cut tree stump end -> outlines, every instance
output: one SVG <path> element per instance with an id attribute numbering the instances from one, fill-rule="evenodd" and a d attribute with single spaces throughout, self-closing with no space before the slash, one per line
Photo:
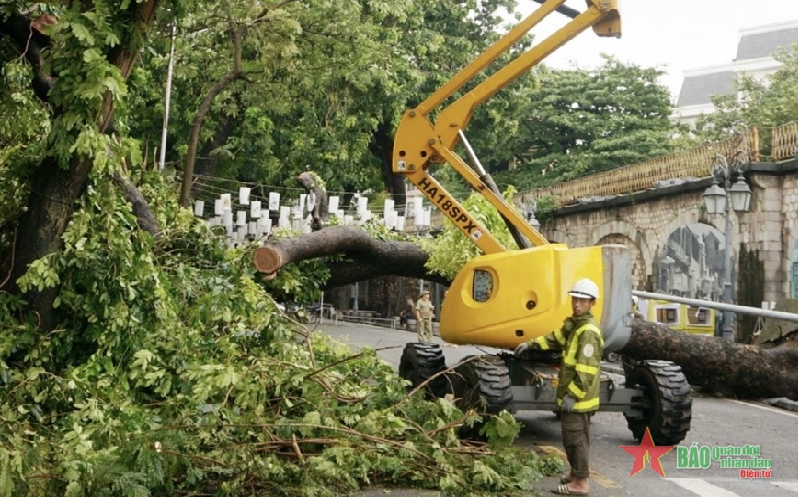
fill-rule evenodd
<path id="1" fill-rule="evenodd" d="M 270 247 L 261 247 L 256 249 L 253 256 L 255 266 L 258 272 L 270 274 L 276 272 L 281 267 L 282 263 L 280 255 L 277 251 Z"/>

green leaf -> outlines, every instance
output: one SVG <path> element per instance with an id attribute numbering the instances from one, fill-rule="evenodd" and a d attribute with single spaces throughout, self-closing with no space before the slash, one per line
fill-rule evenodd
<path id="1" fill-rule="evenodd" d="M 87 27 L 82 24 L 73 21 L 70 25 L 72 29 L 74 36 L 79 40 L 83 42 L 87 45 L 94 45 L 94 38 L 87 28 Z"/>

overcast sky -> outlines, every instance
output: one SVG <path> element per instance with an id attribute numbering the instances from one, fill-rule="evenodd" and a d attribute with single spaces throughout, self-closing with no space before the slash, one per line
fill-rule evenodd
<path id="1" fill-rule="evenodd" d="M 660 66 L 669 73 L 661 82 L 669 87 L 674 99 L 678 96 L 684 70 L 729 63 L 735 58 L 740 29 L 794 20 L 798 20 L 798 0 L 621 0 L 622 38 L 599 38 L 590 30 L 584 32 L 546 59 L 543 63 L 558 68 L 576 67 L 587 69 L 595 66 L 600 62 L 599 53 L 613 54 L 622 61 L 634 63 L 645 67 Z M 569 20 L 555 12 L 531 32 L 540 39 L 561 27 Z M 519 11 L 527 14 L 540 5 L 529 0 L 519 0 Z M 567 0 L 566 4 L 580 11 L 584 10 L 585 1 Z"/>

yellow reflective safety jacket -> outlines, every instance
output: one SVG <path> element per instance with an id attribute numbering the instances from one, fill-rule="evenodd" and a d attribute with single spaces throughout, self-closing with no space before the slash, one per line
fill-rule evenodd
<path id="1" fill-rule="evenodd" d="M 561 405 L 566 394 L 570 394 L 577 399 L 574 408 L 574 412 L 588 412 L 598 410 L 600 390 L 600 364 L 603 353 L 603 336 L 591 312 L 589 312 L 580 316 L 573 316 L 566 318 L 561 328 L 529 342 L 530 346 L 545 350 L 563 350 L 561 365 L 558 377 L 557 394 L 557 406 Z"/>

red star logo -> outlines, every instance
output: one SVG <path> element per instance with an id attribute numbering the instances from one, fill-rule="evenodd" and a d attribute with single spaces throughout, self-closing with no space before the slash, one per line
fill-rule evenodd
<path id="1" fill-rule="evenodd" d="M 630 474 L 630 478 L 644 469 L 647 461 L 649 462 L 652 469 L 663 477 L 666 477 L 660 461 L 660 458 L 672 450 L 676 446 L 664 446 L 656 447 L 653 442 L 648 427 L 646 427 L 646 432 L 641 442 L 640 446 L 619 446 L 625 451 L 635 457 L 635 461 Z"/>

